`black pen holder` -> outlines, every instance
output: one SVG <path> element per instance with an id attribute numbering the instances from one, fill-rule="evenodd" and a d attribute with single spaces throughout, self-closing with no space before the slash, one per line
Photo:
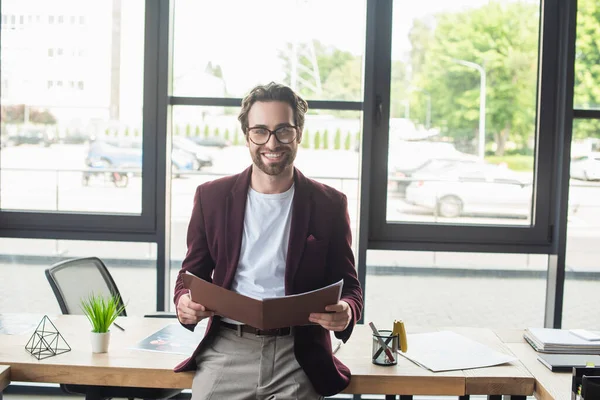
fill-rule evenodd
<path id="1" fill-rule="evenodd" d="M 372 334 L 372 362 L 377 365 L 387 366 L 396 365 L 397 363 L 399 343 L 399 336 L 393 334 L 391 330 L 380 330 L 378 335 Z"/>

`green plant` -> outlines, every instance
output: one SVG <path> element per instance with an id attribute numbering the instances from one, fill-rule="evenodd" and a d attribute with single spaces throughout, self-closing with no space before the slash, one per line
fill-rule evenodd
<path id="1" fill-rule="evenodd" d="M 321 135 L 319 131 L 316 131 L 314 138 L 314 149 L 318 149 L 317 150 L 321 148 Z"/>
<path id="2" fill-rule="evenodd" d="M 340 150 L 341 148 L 341 130 L 338 128 L 336 131 L 334 138 L 334 149 L 336 150 Z"/>
<path id="3" fill-rule="evenodd" d="M 84 313 L 92 325 L 92 332 L 99 333 L 104 333 L 108 332 L 110 326 L 123 311 L 125 307 L 124 305 L 120 305 L 120 300 L 119 296 L 112 296 L 105 297 L 101 295 L 96 295 L 92 293 L 86 298 L 81 299 L 81 307 Z"/>
<path id="4" fill-rule="evenodd" d="M 302 148 L 306 148 L 306 149 L 310 148 L 310 133 L 308 129 L 305 129 L 302 136 L 302 140 L 301 144 Z"/>
<path id="5" fill-rule="evenodd" d="M 344 149 L 346 150 L 350 150 L 351 146 L 351 134 L 348 132 L 346 135 L 345 141 L 344 144 Z"/>

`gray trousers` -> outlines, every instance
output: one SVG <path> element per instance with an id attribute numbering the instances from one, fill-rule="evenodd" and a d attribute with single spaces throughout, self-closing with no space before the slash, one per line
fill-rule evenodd
<path id="1" fill-rule="evenodd" d="M 198 368 L 193 380 L 192 393 L 192 400 L 224 399 L 239 400 L 253 399 L 270 400 L 288 400 L 297 399 L 310 400 L 323 398 L 314 389 L 308 378 L 296 360 L 294 353 L 294 336 L 257 336 L 250 334 L 237 335 L 236 331 L 225 328 L 220 328 L 213 339 L 196 358 Z"/>

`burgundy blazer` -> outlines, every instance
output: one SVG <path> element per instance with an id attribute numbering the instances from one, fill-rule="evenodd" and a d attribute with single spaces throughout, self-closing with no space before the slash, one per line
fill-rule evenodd
<path id="1" fill-rule="evenodd" d="M 363 304 L 362 290 L 357 278 L 351 246 L 351 233 L 346 196 L 341 192 L 307 178 L 295 168 L 294 173 L 295 187 L 290 234 L 285 273 L 285 295 L 300 293 L 316 289 L 343 279 L 342 300 L 346 301 L 352 309 L 353 319 L 344 331 L 336 333 L 336 337 L 346 342 L 350 336 L 354 326 L 361 316 Z M 193 209 L 187 236 L 187 252 L 176 282 L 174 296 L 175 306 L 181 296 L 188 291 L 184 289 L 181 276 L 187 271 L 217 285 L 230 289 L 238 264 L 242 239 L 245 209 L 252 168 L 250 167 L 240 174 L 222 178 L 200 185 L 196 190 Z M 318 324 L 296 327 L 294 341 L 294 349 L 297 360 L 319 394 L 327 396 L 339 393 L 349 384 L 351 374 L 348 368 L 333 356 L 329 332 Z M 209 320 L 205 337 L 198 346 L 192 356 L 175 367 L 175 372 L 196 370 L 195 359 L 207 341 L 216 331 L 218 323 L 213 323 L 216 316 Z M 196 325 L 183 325 L 192 331 Z"/>

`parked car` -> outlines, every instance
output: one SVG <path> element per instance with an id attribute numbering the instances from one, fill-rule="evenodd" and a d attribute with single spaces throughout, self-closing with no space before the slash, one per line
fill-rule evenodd
<path id="1" fill-rule="evenodd" d="M 188 138 L 179 136 L 174 136 L 172 140 L 172 144 L 173 150 L 178 151 L 184 152 L 195 158 L 197 162 L 198 167 L 196 168 L 199 170 L 205 167 L 213 166 L 213 158 L 208 149 L 204 147 L 198 145 L 194 142 Z"/>
<path id="2" fill-rule="evenodd" d="M 451 143 L 422 141 L 399 141 L 390 143 L 388 164 L 389 166 L 388 171 L 389 187 L 397 191 L 402 194 L 410 183 L 414 174 L 427 171 L 432 171 L 438 168 L 449 168 L 455 164 L 480 162 L 480 159 L 476 156 L 458 151 Z"/>
<path id="3" fill-rule="evenodd" d="M 591 153 L 587 155 L 576 157 L 571 160 L 570 173 L 571 178 L 586 180 L 586 181 L 593 180 L 600 180 L 600 152 L 595 153 Z"/>
<path id="4" fill-rule="evenodd" d="M 195 143 L 200 146 L 213 147 L 223 148 L 231 145 L 231 142 L 222 138 L 218 136 L 211 136 L 207 137 L 201 136 L 190 136 L 189 139 Z"/>
<path id="5" fill-rule="evenodd" d="M 43 128 L 33 127 L 28 127 L 20 130 L 15 134 L 9 134 L 8 136 L 6 145 L 18 146 L 25 144 L 41 145 L 45 147 L 48 147 L 56 142 L 56 138 L 46 132 Z"/>
<path id="6" fill-rule="evenodd" d="M 142 165 L 142 140 L 107 139 L 95 140 L 90 143 L 85 163 L 92 170 L 84 172 L 82 180 L 83 184 L 87 185 L 91 177 L 100 174 L 105 174 L 106 170 L 116 170 L 118 174 L 124 174 L 127 179 L 119 180 L 123 175 L 113 176 L 112 178 L 116 186 L 127 186 L 128 177 L 132 175 L 141 173 Z M 173 173 L 184 171 L 194 171 L 200 168 L 196 158 L 181 150 L 173 149 L 171 158 Z"/>
<path id="7" fill-rule="evenodd" d="M 505 167 L 482 162 L 478 163 L 465 163 L 431 173 L 427 172 L 417 173 L 413 176 L 416 180 L 406 187 L 406 202 L 429 209 L 440 216 L 449 218 L 477 214 L 493 216 L 505 216 L 528 217 L 531 213 L 532 196 L 533 192 L 531 182 L 522 178 L 519 174 Z"/>

